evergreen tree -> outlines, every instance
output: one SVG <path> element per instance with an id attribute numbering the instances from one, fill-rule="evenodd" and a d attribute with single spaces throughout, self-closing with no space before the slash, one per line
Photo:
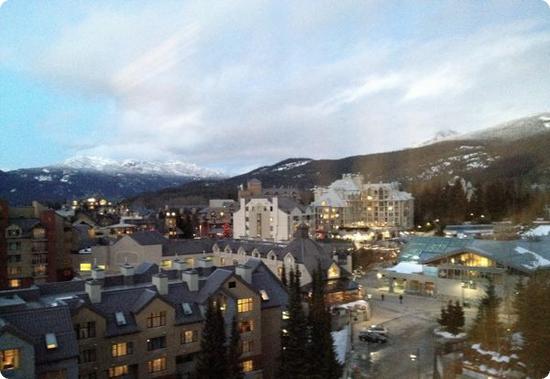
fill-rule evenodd
<path id="1" fill-rule="evenodd" d="M 446 331 L 449 323 L 449 315 L 447 309 L 449 307 L 442 307 L 441 310 L 440 318 L 437 321 L 441 326 Z"/>
<path id="2" fill-rule="evenodd" d="M 214 301 L 210 298 L 206 312 L 204 325 L 201 336 L 201 350 L 198 355 L 198 360 L 196 368 L 196 376 L 202 379 L 215 379 L 227 377 L 226 347 L 225 349 L 225 329 L 223 316 L 221 310 Z"/>
<path id="3" fill-rule="evenodd" d="M 235 317 L 233 317 L 231 329 L 231 333 L 230 340 L 228 347 L 227 356 L 228 372 L 227 379 L 243 379 L 242 365 L 240 359 L 241 354 L 240 337 L 240 333 L 238 329 L 237 322 Z"/>
<path id="4" fill-rule="evenodd" d="M 279 378 L 286 379 L 294 379 L 306 377 L 307 371 L 307 358 L 306 354 L 307 334 L 307 321 L 302 305 L 300 289 L 300 271 L 296 266 L 295 270 L 291 269 L 289 275 L 289 299 L 288 310 L 289 318 L 287 322 L 286 331 L 282 331 L 282 348 L 280 360 Z"/>
<path id="5" fill-rule="evenodd" d="M 481 300 L 478 307 L 478 312 L 473 324 L 469 332 L 469 338 L 474 343 L 480 343 L 482 348 L 486 350 L 496 351 L 500 351 L 501 341 L 503 329 L 501 322 L 499 320 L 499 307 L 501 300 L 496 296 L 494 284 L 490 281 L 486 289 L 486 294 Z"/>
<path id="6" fill-rule="evenodd" d="M 526 374 L 533 378 L 544 378 L 550 371 L 550 273 L 539 271 L 532 276 L 525 285 L 519 282 L 515 305 L 517 310 L 518 317 L 516 329 L 521 333 L 523 343 L 519 352 L 519 356 L 521 361 L 526 364 Z"/>
<path id="7" fill-rule="evenodd" d="M 339 379 L 342 373 L 342 368 L 336 358 L 333 339 L 331 333 L 331 315 L 325 303 L 325 293 L 324 282 L 321 268 L 319 267 L 312 275 L 312 290 L 310 299 L 309 314 L 308 318 L 310 335 L 308 349 L 309 362 L 317 362 L 310 367 L 308 378 L 331 379 Z"/>
<path id="8" fill-rule="evenodd" d="M 281 281 L 284 287 L 287 288 L 288 288 L 288 283 L 286 270 L 286 266 L 283 261 L 283 263 L 281 273 Z"/>

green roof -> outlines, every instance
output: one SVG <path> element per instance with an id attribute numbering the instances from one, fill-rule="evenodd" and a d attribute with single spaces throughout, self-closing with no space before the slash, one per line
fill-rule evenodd
<path id="1" fill-rule="evenodd" d="M 525 272 L 531 272 L 537 269 L 550 269 L 550 240 L 531 241 L 527 240 L 501 241 L 473 239 L 465 239 L 441 237 L 412 237 L 402 250 L 399 261 L 412 261 L 422 263 L 428 263 L 443 257 L 457 253 L 461 251 L 470 251 L 489 258 L 506 267 L 510 267 Z"/>

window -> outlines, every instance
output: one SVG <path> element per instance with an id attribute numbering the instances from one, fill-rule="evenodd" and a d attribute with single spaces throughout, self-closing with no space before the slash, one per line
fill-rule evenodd
<path id="1" fill-rule="evenodd" d="M 81 351 L 78 361 L 80 363 L 84 363 L 95 362 L 97 358 L 96 351 L 96 349 L 89 349 Z"/>
<path id="2" fill-rule="evenodd" d="M 77 335 L 77 339 L 81 339 L 94 338 L 95 336 L 95 322 L 91 321 L 93 322 L 80 323 L 75 325 L 75 331 Z"/>
<path id="3" fill-rule="evenodd" d="M 243 320 L 239 322 L 239 329 L 240 333 L 245 333 L 250 332 L 254 330 L 254 324 L 253 320 Z"/>
<path id="4" fill-rule="evenodd" d="M 261 289 L 263 290 L 260 290 L 260 294 L 263 301 L 268 301 L 270 299 L 268 293 L 267 294 L 266 290 Z"/>
<path id="5" fill-rule="evenodd" d="M 16 251 L 20 250 L 21 246 L 21 243 L 19 242 L 9 242 L 8 245 L 8 249 L 10 252 L 15 251 Z"/>
<path id="6" fill-rule="evenodd" d="M 92 264 L 90 263 L 80 263 L 80 271 L 82 272 L 91 271 L 92 267 Z"/>
<path id="7" fill-rule="evenodd" d="M 166 346 L 166 338 L 165 336 L 162 336 L 153 338 L 147 340 L 147 351 L 151 351 L 163 348 L 167 347 Z"/>
<path id="8" fill-rule="evenodd" d="M 161 357 L 147 362 L 148 364 L 148 372 L 150 373 L 154 373 L 166 370 L 166 359 L 165 357 Z"/>
<path id="9" fill-rule="evenodd" d="M 189 362 L 193 362 L 195 354 L 188 354 L 184 355 L 180 355 L 176 356 L 176 364 L 184 364 Z"/>
<path id="10" fill-rule="evenodd" d="M 8 263 L 21 262 L 21 255 L 9 255 L 8 258 Z"/>
<path id="11" fill-rule="evenodd" d="M 79 379 L 97 379 L 97 373 L 95 372 L 91 372 L 89 373 L 81 374 L 79 375 Z"/>
<path id="12" fill-rule="evenodd" d="M 253 341 L 249 340 L 250 341 L 243 341 L 241 345 L 241 352 L 244 353 L 250 353 L 253 349 Z"/>
<path id="13" fill-rule="evenodd" d="M 249 372 L 253 371 L 254 367 L 253 362 L 252 360 L 245 360 L 247 361 L 243 361 L 242 364 L 243 372 Z"/>
<path id="14" fill-rule="evenodd" d="M 21 279 L 10 279 L 8 282 L 9 287 L 12 288 L 17 288 L 21 286 Z"/>
<path id="15" fill-rule="evenodd" d="M 8 275 L 21 275 L 22 273 L 22 267 L 20 266 L 11 266 L 13 267 L 8 267 Z"/>
<path id="16" fill-rule="evenodd" d="M 122 326 L 127 324 L 127 322 L 123 312 L 116 312 L 115 315 L 116 322 L 118 326 Z"/>
<path id="17" fill-rule="evenodd" d="M 111 353 L 112 357 L 120 357 L 128 355 L 133 354 L 133 343 L 131 342 L 124 342 L 120 343 L 116 343 L 112 344 Z"/>
<path id="18" fill-rule="evenodd" d="M 168 259 L 166 259 L 161 261 L 161 267 L 164 269 L 171 269 L 172 267 L 172 260 Z"/>
<path id="19" fill-rule="evenodd" d="M 116 366 L 109 368 L 108 372 L 109 378 L 121 377 L 122 376 L 127 375 L 129 371 L 128 369 L 128 365 L 122 365 L 120 366 Z"/>
<path id="20" fill-rule="evenodd" d="M 188 316 L 193 314 L 192 308 L 190 303 L 182 303 L 182 309 L 185 316 Z"/>
<path id="21" fill-rule="evenodd" d="M 6 350 L 0 350 L 0 370 L 4 371 L 5 370 L 11 370 L 19 368 L 20 362 L 20 349 L 8 349 Z"/>
<path id="22" fill-rule="evenodd" d="M 166 311 L 162 311 L 158 312 L 152 312 L 147 318 L 147 328 L 150 328 L 164 326 L 166 325 Z"/>
<path id="23" fill-rule="evenodd" d="M 238 311 L 239 313 L 252 311 L 253 307 L 253 299 L 251 298 L 245 298 L 241 299 L 238 299 Z"/>
<path id="24" fill-rule="evenodd" d="M 228 282 L 228 288 L 235 288 L 236 286 L 236 281 L 232 281 Z"/>
<path id="25" fill-rule="evenodd" d="M 181 344 L 186 344 L 193 343 L 198 341 L 198 332 L 195 330 L 183 330 L 181 334 Z"/>
<path id="26" fill-rule="evenodd" d="M 45 335 L 45 339 L 46 347 L 48 350 L 52 350 L 57 348 L 58 346 L 56 335 L 53 333 L 48 333 Z"/>
<path id="27" fill-rule="evenodd" d="M 290 319 L 289 312 L 288 310 L 284 310 L 283 312 L 282 310 L 282 318 L 283 320 L 287 320 Z"/>
<path id="28" fill-rule="evenodd" d="M 18 228 L 14 229 L 8 229 L 7 234 L 8 232 L 8 237 L 18 237 L 20 234 L 20 229 Z"/>

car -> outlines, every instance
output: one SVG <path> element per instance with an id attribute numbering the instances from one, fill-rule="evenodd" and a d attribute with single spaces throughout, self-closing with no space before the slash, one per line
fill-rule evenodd
<path id="1" fill-rule="evenodd" d="M 381 343 L 386 343 L 387 341 L 387 337 L 373 332 L 365 331 L 363 331 L 359 333 L 359 340 L 364 342 Z"/>
<path id="2" fill-rule="evenodd" d="M 380 335 L 387 336 L 388 332 L 387 328 L 386 328 L 381 325 L 370 325 L 367 329 L 366 331 L 376 333 Z"/>

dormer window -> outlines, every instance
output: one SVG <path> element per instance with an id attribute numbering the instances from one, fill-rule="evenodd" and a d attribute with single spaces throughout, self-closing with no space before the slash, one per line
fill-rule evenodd
<path id="1" fill-rule="evenodd" d="M 268 301 L 270 298 L 267 292 L 265 292 L 267 291 L 262 289 L 261 291 L 260 289 L 260 293 L 262 300 L 263 301 Z"/>
<path id="2" fill-rule="evenodd" d="M 58 344 L 57 339 L 55 333 L 47 333 L 45 336 L 46 348 L 49 350 L 53 350 L 57 348 L 58 346 Z"/>
<path id="3" fill-rule="evenodd" d="M 125 316 L 123 312 L 116 312 L 115 315 L 116 322 L 118 326 L 123 326 L 127 324 L 127 322 Z"/>
<path id="4" fill-rule="evenodd" d="M 193 312 L 190 304 L 188 303 L 182 303 L 182 309 L 185 316 L 193 315 L 192 314 Z"/>

